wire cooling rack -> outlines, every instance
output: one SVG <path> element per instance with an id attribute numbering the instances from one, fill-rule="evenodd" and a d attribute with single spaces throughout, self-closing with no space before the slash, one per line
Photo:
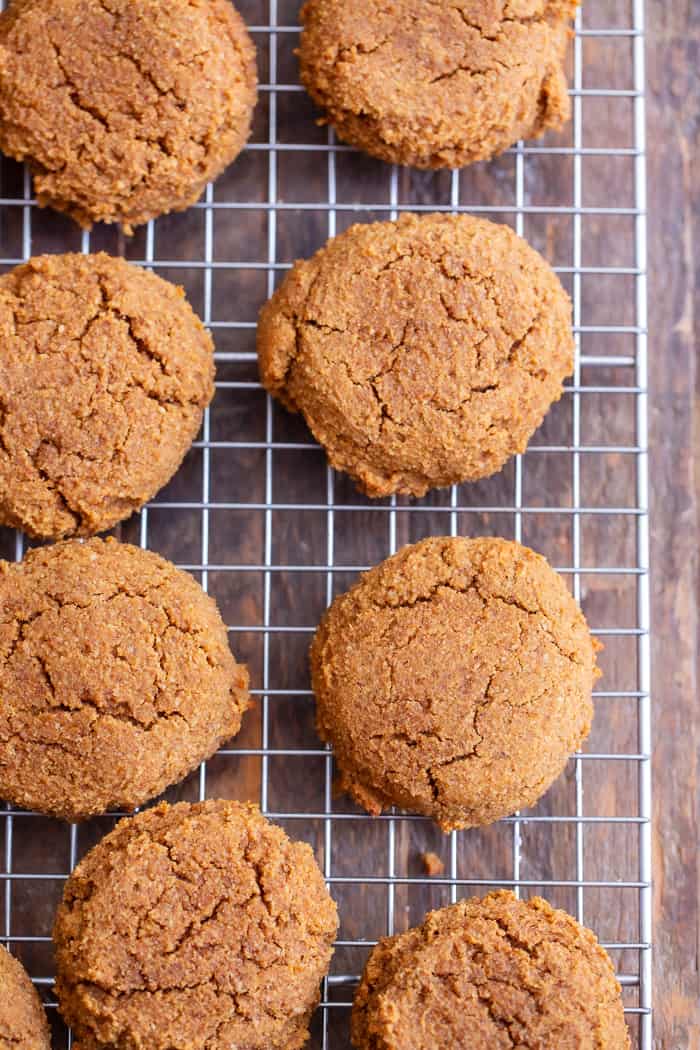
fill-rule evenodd
<path id="1" fill-rule="evenodd" d="M 650 767 L 644 44 L 644 0 L 586 0 L 578 20 L 569 68 L 574 120 L 563 133 L 516 147 L 492 163 L 446 174 L 392 169 L 335 143 L 332 133 L 315 125 L 313 109 L 298 83 L 294 54 L 298 33 L 296 0 L 248 0 L 238 3 L 258 45 L 262 85 L 253 139 L 241 157 L 189 212 L 152 223 L 129 242 L 111 228 L 81 234 L 66 218 L 36 209 L 27 172 L 5 161 L 0 176 L 0 264 L 5 268 L 42 251 L 103 250 L 120 253 L 182 284 L 217 340 L 218 392 L 200 437 L 177 476 L 148 509 L 116 531 L 120 538 L 154 548 L 197 576 L 223 608 L 236 654 L 250 664 L 255 703 L 238 738 L 167 797 L 174 799 L 216 796 L 258 799 L 265 812 L 314 847 L 342 916 L 338 946 L 312 1030 L 312 1048 L 347 1049 L 349 1008 L 358 974 L 375 939 L 420 922 L 427 909 L 500 886 L 544 895 L 592 927 L 614 957 L 635 1047 L 651 1050 L 651 941 Z M 492 480 L 431 494 L 421 502 L 396 499 L 370 503 L 346 479 L 332 473 L 304 426 L 266 398 L 257 381 L 254 346 L 256 312 L 294 258 L 304 256 L 352 222 L 390 218 L 405 210 L 474 211 L 511 224 L 549 257 L 572 294 L 578 349 L 575 377 L 526 452 Z M 316 738 L 305 654 L 323 607 L 360 571 L 407 543 L 429 534 L 502 534 L 536 547 L 565 575 L 605 648 L 594 730 L 586 748 L 537 807 L 488 828 L 442 836 L 427 820 L 398 813 L 371 819 L 332 792 L 332 757 Z M 4 807 L 0 819 L 4 841 L 0 938 L 25 962 L 49 1009 L 56 1047 L 71 1046 L 53 1003 L 50 929 L 65 877 L 79 859 L 114 823 L 114 815 L 75 827 Z M 0 555 L 20 559 L 26 549 L 23 537 L 0 529 Z M 429 849 L 443 858 L 445 875 L 428 877 L 420 855 Z"/>

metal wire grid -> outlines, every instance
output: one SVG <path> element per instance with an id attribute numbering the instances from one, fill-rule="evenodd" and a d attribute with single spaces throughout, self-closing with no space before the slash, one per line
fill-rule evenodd
<path id="1" fill-rule="evenodd" d="M 475 505 L 465 501 L 461 489 L 452 487 L 447 505 L 411 504 L 393 499 L 388 503 L 338 502 L 334 472 L 325 470 L 325 500 L 274 501 L 275 453 L 314 451 L 312 441 L 275 440 L 275 406 L 266 398 L 264 440 L 214 441 L 209 409 L 196 448 L 201 454 L 201 499 L 158 499 L 153 506 L 166 512 L 189 511 L 200 515 L 200 559 L 177 564 L 198 574 L 206 590 L 213 573 L 254 573 L 262 576 L 262 623 L 230 625 L 234 647 L 239 635 L 262 636 L 262 681 L 254 693 L 260 702 L 260 746 L 225 748 L 220 754 L 230 760 L 253 759 L 260 762 L 260 803 L 263 811 L 291 827 L 317 820 L 323 831 L 317 843 L 330 889 L 337 894 L 343 886 L 382 887 L 386 893 L 386 933 L 397 929 L 396 896 L 403 887 L 445 887 L 450 901 L 480 887 L 509 886 L 516 892 L 574 890 L 578 920 L 586 922 L 584 891 L 613 888 L 638 894 L 638 938 L 604 942 L 610 949 L 636 953 L 638 972 L 619 975 L 624 988 L 636 991 L 636 1003 L 626 1008 L 641 1050 L 651 1050 L 651 812 L 647 432 L 644 0 L 632 0 L 629 26 L 585 28 L 579 11 L 574 49 L 572 146 L 519 145 L 514 149 L 515 205 L 462 204 L 459 172 L 452 172 L 449 205 L 401 203 L 397 169 L 389 169 L 389 201 L 358 205 L 338 198 L 337 157 L 349 149 L 336 143 L 331 132 L 325 144 L 278 142 L 278 99 L 284 94 L 302 91 L 298 84 L 278 82 L 278 42 L 299 29 L 279 18 L 278 0 L 268 0 L 268 19 L 250 27 L 269 58 L 269 79 L 260 89 L 269 99 L 269 138 L 249 145 L 248 152 L 263 152 L 267 159 L 267 200 L 262 203 L 217 201 L 212 185 L 195 209 L 204 211 L 203 254 L 199 259 L 158 259 L 153 222 L 146 229 L 142 265 L 175 271 L 201 269 L 203 277 L 203 321 L 215 332 L 255 328 L 251 321 L 217 319 L 213 307 L 213 281 L 218 270 L 262 270 L 269 296 L 285 264 L 278 257 L 278 217 L 285 212 L 321 211 L 327 218 L 327 236 L 335 235 L 339 216 L 346 212 L 395 217 L 401 210 L 435 210 L 439 207 L 514 216 L 516 232 L 524 234 L 525 217 L 536 213 L 571 215 L 573 227 L 572 265 L 556 268 L 571 279 L 576 337 L 622 334 L 634 339 L 634 354 L 579 354 L 569 394 L 572 400 L 572 441 L 528 449 L 529 459 L 546 452 L 571 456 L 571 507 L 526 505 L 523 498 L 523 459 L 516 457 L 512 504 Z M 334 837 L 347 821 L 371 821 L 339 806 L 332 796 L 332 754 L 321 746 L 283 747 L 271 746 L 271 702 L 286 696 L 311 699 L 310 690 L 274 688 L 272 641 L 282 633 L 310 635 L 313 626 L 274 622 L 274 579 L 283 573 L 324 573 L 326 604 L 336 592 L 338 578 L 367 566 L 340 564 L 335 557 L 338 516 L 362 512 L 388 527 L 387 555 L 397 550 L 397 523 L 403 514 L 440 513 L 450 534 L 459 534 L 462 514 L 512 515 L 514 539 L 523 540 L 523 523 L 528 515 L 569 515 L 572 528 L 572 563 L 557 567 L 572 578 L 574 595 L 581 599 L 582 577 L 628 574 L 634 577 L 636 590 L 635 626 L 599 628 L 596 634 L 632 638 L 636 647 L 636 689 L 596 694 L 602 701 L 623 697 L 636 703 L 636 751 L 588 752 L 574 757 L 575 813 L 518 815 L 501 822 L 511 833 L 512 878 L 460 876 L 459 833 L 450 835 L 446 876 L 428 879 L 398 870 L 397 836 L 403 824 L 420 825 L 422 819 L 398 813 L 375 819 L 373 827 L 386 828 L 386 871 L 376 876 L 334 874 Z M 569 879 L 522 878 L 522 834 L 529 825 L 572 825 L 575 830 L 575 875 Z M 635 815 L 611 816 L 585 813 L 583 771 L 585 763 L 623 763 L 637 766 L 638 804 Z M 585 506 L 582 502 L 581 460 L 596 453 L 635 457 L 635 506 Z M 582 519 L 590 514 L 633 518 L 636 553 L 635 565 L 586 566 L 582 559 Z M 325 564 L 281 563 L 274 558 L 275 514 L 295 511 L 323 513 L 326 524 Z M 270 806 L 270 762 L 281 758 L 323 763 L 323 806 L 314 812 Z M 581 399 L 590 395 L 628 395 L 635 400 L 635 438 L 632 443 L 584 444 L 581 439 Z M 586 840 L 588 829 L 621 824 L 636 831 L 637 877 L 586 878 Z M 602 273 L 634 278 L 634 324 L 585 325 L 582 309 L 582 277 Z M 222 501 L 212 495 L 212 456 L 226 450 L 259 452 L 264 458 L 264 499 L 256 502 Z M 634 261 L 632 266 L 594 267 L 584 265 L 584 219 L 592 214 L 630 216 L 634 224 Z M 62 882 L 67 874 L 15 869 L 15 821 L 26 814 L 4 808 L 4 931 L 0 940 L 21 954 L 26 946 L 49 943 L 48 933 L 25 935 L 13 926 L 13 888 L 32 881 Z M 634 205 L 627 207 L 585 207 L 583 165 L 588 156 L 630 157 L 634 167 Z M 258 512 L 263 519 L 263 559 L 252 562 L 212 561 L 213 515 L 223 511 Z M 634 146 L 586 148 L 583 135 L 583 99 L 593 97 L 628 97 L 633 105 Z M 632 89 L 583 88 L 583 42 L 592 37 L 630 39 L 633 85 Z M 215 259 L 214 242 L 216 226 L 236 219 L 231 213 L 263 208 L 267 216 L 267 258 L 256 262 Z M 573 205 L 534 206 L 526 200 L 526 167 L 529 156 L 569 155 L 573 162 Z M 279 156 L 289 151 L 325 156 L 327 198 L 313 203 L 281 201 L 278 194 Z M 333 973 L 324 983 L 322 1006 L 313 1045 L 336 1050 L 348 1045 L 336 1018 L 349 1010 L 356 973 Z M 29 176 L 25 171 L 22 197 L 1 196 L 0 207 L 22 209 L 21 257 L 4 250 L 0 265 L 10 266 L 32 255 L 35 208 Z M 599 365 L 632 369 L 635 381 L 630 385 L 584 383 L 581 369 Z M 218 380 L 218 391 L 259 390 L 255 380 Z M 67 862 L 70 871 L 78 859 L 78 828 L 68 827 Z M 219 351 L 219 364 L 252 361 L 252 351 Z M 373 937 L 342 937 L 338 949 L 368 949 Z M 149 508 L 140 513 L 137 535 L 142 546 L 149 546 Z M 52 976 L 32 973 L 50 1009 Z M 207 796 L 207 764 L 200 766 L 194 795 Z M 23 536 L 16 535 L 14 553 L 18 561 L 24 554 Z M 91 250 L 91 235 L 82 234 L 82 250 Z M 585 17 L 594 16 L 596 0 L 589 0 Z"/>

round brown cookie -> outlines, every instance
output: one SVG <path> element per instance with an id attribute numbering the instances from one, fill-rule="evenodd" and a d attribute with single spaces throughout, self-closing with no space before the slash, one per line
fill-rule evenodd
<path id="1" fill-rule="evenodd" d="M 46 1016 L 38 995 L 27 974 L 19 962 L 0 945 L 0 1050 L 50 1050 L 50 1037 Z"/>
<path id="2" fill-rule="evenodd" d="M 460 902 L 429 914 L 422 925 L 397 936 L 381 940 L 369 958 L 352 1010 L 352 1040 L 357 1050 L 449 1050 L 467 1047 L 471 1050 L 540 1050 L 570 1047 L 579 1050 L 626 1050 L 630 1045 L 620 990 L 611 960 L 592 933 L 562 910 L 555 910 L 541 897 L 519 902 L 511 892 L 502 891 Z"/>
<path id="3" fill-rule="evenodd" d="M 549 128 L 559 129 L 571 115 L 562 62 L 578 0 L 395 0 L 390 5 L 380 0 L 308 0 L 302 9 L 301 78 L 314 101 L 323 109 L 340 138 L 385 161 L 423 168 L 457 168 L 495 155 L 522 138 L 536 138 Z"/>
<path id="4" fill-rule="evenodd" d="M 329 967 L 338 916 L 309 845 L 290 841 L 281 829 L 264 820 L 256 807 L 226 800 L 171 806 L 163 805 L 123 821 L 84 858 L 68 881 L 54 928 L 57 968 L 56 990 L 62 1015 L 77 1033 L 81 1050 L 146 1047 L 150 1050 L 228 1050 L 237 1046 L 249 1050 L 295 1050 L 307 1041 L 309 1018 L 319 999 L 319 983 Z"/>
<path id="5" fill-rule="evenodd" d="M 248 700 L 248 674 L 231 655 L 226 630 L 215 604 L 193 578 L 155 554 L 111 539 L 63 543 L 29 552 L 22 563 L 0 563 L 0 799 L 73 821 L 114 808 L 132 809 L 179 780 L 238 731 Z"/>
<path id="6" fill-rule="evenodd" d="M 206 185 L 236 157 L 248 137 L 256 93 L 255 50 L 243 22 L 229 0 L 51 0 L 13 0 L 0 19 L 0 150 L 17 160 L 30 162 L 38 203 L 66 212 L 88 229 L 94 221 L 121 222 L 126 231 L 162 213 L 186 208 L 197 200 Z"/>
<path id="7" fill-rule="evenodd" d="M 126 261 L 102 254 L 40 256 L 0 277 L 0 337 L 4 349 L 0 361 L 0 522 L 44 538 L 90 535 L 111 527 L 147 502 L 174 474 L 200 428 L 203 411 L 214 394 L 213 343 L 186 300 L 181 289 Z"/>
<path id="8" fill-rule="evenodd" d="M 258 336 L 261 377 L 266 388 L 292 410 L 301 411 L 315 437 L 325 447 L 332 467 L 350 473 L 369 496 L 380 497 L 397 492 L 421 497 L 429 488 L 485 477 L 500 469 L 511 454 L 522 451 L 552 402 L 561 396 L 563 378 L 573 370 L 573 347 L 570 301 L 549 265 L 508 227 L 467 216 L 406 214 L 396 222 L 354 226 L 331 241 L 310 260 L 297 263 L 261 313 Z"/>
<path id="9" fill-rule="evenodd" d="M 595 648 L 583 615 L 563 582 L 542 557 L 517 543 L 495 538 L 446 538 L 429 538 L 406 548 L 362 576 L 352 590 L 336 598 L 320 624 L 311 648 L 312 683 L 317 702 L 317 726 L 321 738 L 333 744 L 343 789 L 373 815 L 393 804 L 432 817 L 444 831 L 486 824 L 534 804 L 563 770 L 568 758 L 588 735 L 593 714 L 591 692 L 596 673 Z"/>

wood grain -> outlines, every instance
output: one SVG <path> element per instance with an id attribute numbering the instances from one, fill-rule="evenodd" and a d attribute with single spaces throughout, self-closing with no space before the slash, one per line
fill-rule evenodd
<path id="1" fill-rule="evenodd" d="M 653 668 L 655 743 L 654 854 L 655 888 L 655 1045 L 662 1050 L 696 1050 L 700 1047 L 699 882 L 698 836 L 700 719 L 698 709 L 698 599 L 700 584 L 698 552 L 700 469 L 698 338 L 700 207 L 697 161 L 699 155 L 700 87 L 697 74 L 700 43 L 700 6 L 692 0 L 673 4 L 649 2 L 648 81 L 650 256 L 650 378 L 653 410 L 651 420 L 653 639 Z"/>

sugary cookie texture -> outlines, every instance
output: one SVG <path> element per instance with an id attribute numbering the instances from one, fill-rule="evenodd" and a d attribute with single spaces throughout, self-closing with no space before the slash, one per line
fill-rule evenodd
<path id="1" fill-rule="evenodd" d="M 0 1050 L 50 1050 L 51 1044 L 48 1024 L 44 1010 L 38 995 L 28 975 L 18 960 L 0 945 Z"/>

